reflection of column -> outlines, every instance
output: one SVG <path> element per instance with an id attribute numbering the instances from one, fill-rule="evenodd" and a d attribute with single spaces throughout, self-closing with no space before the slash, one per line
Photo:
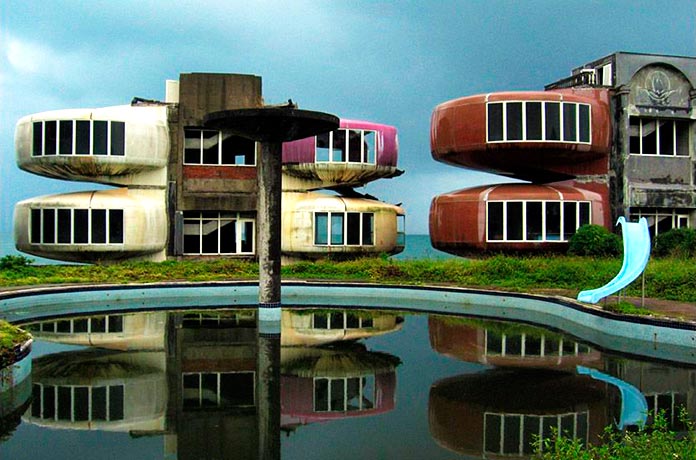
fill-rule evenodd
<path id="1" fill-rule="evenodd" d="M 280 416 L 280 328 L 275 332 L 259 332 L 257 342 L 258 346 L 257 361 L 257 402 L 259 445 L 259 459 L 280 459 Z"/>

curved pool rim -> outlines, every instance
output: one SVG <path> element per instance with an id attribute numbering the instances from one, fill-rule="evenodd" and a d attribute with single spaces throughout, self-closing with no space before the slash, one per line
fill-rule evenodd
<path id="1" fill-rule="evenodd" d="M 696 323 L 651 317 L 620 315 L 564 297 L 442 286 L 418 286 L 339 282 L 284 281 L 282 291 L 282 308 L 304 308 L 319 307 L 394 310 L 422 313 L 456 315 L 523 322 L 562 331 L 605 350 L 696 365 Z M 228 308 L 255 307 L 258 303 L 258 281 L 240 281 L 236 282 L 186 282 L 118 285 L 93 285 L 36 287 L 0 292 L 0 318 L 15 323 L 79 314 L 122 313 L 141 311 L 223 307 Z"/>

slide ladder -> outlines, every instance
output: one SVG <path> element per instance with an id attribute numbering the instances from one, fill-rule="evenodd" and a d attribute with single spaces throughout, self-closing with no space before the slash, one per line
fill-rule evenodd
<path id="1" fill-rule="evenodd" d="M 618 219 L 617 224 L 621 224 L 622 228 L 624 255 L 623 264 L 621 270 L 612 280 L 602 287 L 591 290 L 581 291 L 578 295 L 576 300 L 591 303 L 596 303 L 603 298 L 608 296 L 622 289 L 627 286 L 637 278 L 644 270 L 648 262 L 651 248 L 650 243 L 650 236 L 646 218 L 640 218 L 639 222 L 627 222 L 623 216 Z"/>

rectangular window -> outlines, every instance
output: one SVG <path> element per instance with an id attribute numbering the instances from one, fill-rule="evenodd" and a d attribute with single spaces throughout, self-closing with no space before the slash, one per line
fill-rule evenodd
<path id="1" fill-rule="evenodd" d="M 99 209 L 32 209 L 30 216 L 30 239 L 33 244 L 102 244 L 106 243 L 117 244 L 124 244 L 124 233 L 123 210 L 109 210 Z"/>
<path id="2" fill-rule="evenodd" d="M 571 103 L 563 103 L 563 140 L 567 142 L 577 142 L 577 104 Z"/>
<path id="3" fill-rule="evenodd" d="M 91 137 L 91 131 L 90 127 L 91 123 L 87 120 L 76 120 L 76 134 L 75 138 L 76 144 L 75 153 L 78 155 L 90 155 Z"/>
<path id="4" fill-rule="evenodd" d="M 506 105 L 506 140 L 510 141 L 523 140 L 522 132 L 523 134 L 522 106 L 522 102 L 508 102 Z"/>
<path id="5" fill-rule="evenodd" d="M 30 242 L 33 244 L 40 244 L 42 240 L 41 232 L 43 227 L 42 226 L 42 221 L 41 216 L 42 214 L 41 209 L 32 209 L 30 216 L 31 221 L 30 226 Z"/>
<path id="6" fill-rule="evenodd" d="M 374 245 L 374 213 L 362 213 L 362 245 Z"/>
<path id="7" fill-rule="evenodd" d="M 346 212 L 319 212 L 314 214 L 314 245 L 351 245 L 355 246 L 360 245 L 374 245 L 374 213 Z"/>
<path id="8" fill-rule="evenodd" d="M 487 106 L 487 111 L 488 117 L 487 121 L 488 133 L 488 142 L 501 141 L 504 139 L 503 134 L 503 103 L 489 103 Z"/>
<path id="9" fill-rule="evenodd" d="M 525 106 L 526 114 L 526 140 L 542 140 L 542 102 L 526 102 Z"/>
<path id="10" fill-rule="evenodd" d="M 217 131 L 209 131 L 203 130 L 201 143 L 202 147 L 202 164 L 209 165 L 216 165 L 220 164 L 220 148 L 219 143 L 220 133 Z"/>
<path id="11" fill-rule="evenodd" d="M 505 202 L 501 201 L 489 201 L 487 205 L 487 241 L 532 241 L 565 242 L 574 234 L 578 226 L 591 223 L 591 209 L 590 202 L 560 201 L 528 201 L 524 202 L 516 201 Z"/>
<path id="12" fill-rule="evenodd" d="M 59 123 L 59 155 L 71 155 L 73 152 L 73 120 L 61 120 Z"/>
<path id="13" fill-rule="evenodd" d="M 359 245 L 361 240 L 361 233 L 360 228 L 361 222 L 360 213 L 350 212 L 347 215 L 347 245 Z"/>
<path id="14" fill-rule="evenodd" d="M 100 209 L 92 209 L 91 212 L 91 240 L 92 244 L 102 244 L 106 243 L 107 226 L 106 219 L 106 210 Z"/>
<path id="15" fill-rule="evenodd" d="M 254 235 L 255 219 L 247 217 L 245 213 L 234 213 L 211 211 L 185 211 L 184 216 L 184 223 L 183 240 L 184 254 L 254 254 Z"/>
<path id="16" fill-rule="evenodd" d="M 327 245 L 329 241 L 328 240 L 328 213 L 315 213 L 315 245 Z"/>
<path id="17" fill-rule="evenodd" d="M 125 156 L 125 122 L 111 121 L 110 123 L 111 127 L 110 132 L 110 154 L 116 156 Z"/>
<path id="18" fill-rule="evenodd" d="M 43 155 L 43 122 L 33 122 L 32 127 L 32 133 L 33 137 L 32 144 L 32 155 L 37 156 Z"/>
<path id="19" fill-rule="evenodd" d="M 44 155 L 55 155 L 57 147 L 57 121 L 45 121 L 44 124 L 45 133 L 44 138 Z"/>
<path id="20" fill-rule="evenodd" d="M 107 155 L 108 151 L 108 121 L 92 121 L 93 132 L 93 136 L 92 155 Z"/>
<path id="21" fill-rule="evenodd" d="M 184 164 L 201 164 L 201 144 L 202 134 L 200 130 L 184 130 Z"/>
<path id="22" fill-rule="evenodd" d="M 579 121 L 578 125 L 579 129 L 579 142 L 584 143 L 590 143 L 590 129 L 591 125 L 590 116 L 590 106 L 585 104 L 578 104 L 578 113 Z"/>
<path id="23" fill-rule="evenodd" d="M 341 213 L 331 213 L 330 222 L 331 245 L 344 245 L 344 215 Z"/>
<path id="24" fill-rule="evenodd" d="M 62 243 L 67 244 L 71 243 L 72 229 L 72 214 L 70 209 L 57 209 L 58 224 L 57 228 L 58 232 L 58 243 Z"/>
<path id="25" fill-rule="evenodd" d="M 46 244 L 51 244 L 55 243 L 55 209 L 42 209 L 42 224 L 43 228 L 42 230 L 43 240 L 42 242 Z"/>
<path id="26" fill-rule="evenodd" d="M 327 162 L 331 161 L 331 142 L 330 144 L 331 133 L 323 133 L 315 137 L 316 142 L 315 147 L 315 162 Z"/>
<path id="27" fill-rule="evenodd" d="M 85 244 L 89 243 L 89 211 L 86 209 L 76 209 L 73 211 L 74 217 L 74 244 Z"/>
<path id="28" fill-rule="evenodd" d="M 124 214 L 123 210 L 117 210 L 113 209 L 109 211 L 109 244 L 122 244 L 124 241 Z"/>
<path id="29" fill-rule="evenodd" d="M 207 130 L 195 128 L 184 129 L 184 164 L 199 165 L 213 165 L 233 166 L 238 165 L 251 166 L 255 165 L 256 153 L 256 146 L 255 142 L 247 139 L 213 130 Z"/>
<path id="30" fill-rule="evenodd" d="M 545 139 L 551 141 L 560 141 L 560 103 L 552 102 L 545 102 Z"/>

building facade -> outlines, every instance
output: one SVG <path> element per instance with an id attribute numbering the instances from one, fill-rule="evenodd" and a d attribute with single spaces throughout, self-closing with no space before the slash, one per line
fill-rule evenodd
<path id="1" fill-rule="evenodd" d="M 612 230 L 618 217 L 623 216 L 633 221 L 647 217 L 652 237 L 673 228 L 692 226 L 696 217 L 696 191 L 693 142 L 696 66 L 696 58 L 618 52 L 576 68 L 569 77 L 547 85 L 543 91 L 503 92 L 465 97 L 440 104 L 433 112 L 431 124 L 431 148 L 434 159 L 448 164 L 507 175 L 529 182 L 470 188 L 440 195 L 433 199 L 430 212 L 431 243 L 437 248 L 457 255 L 482 250 L 565 250 L 569 239 L 582 224 L 598 224 Z"/>
<path id="2" fill-rule="evenodd" d="M 112 185 L 113 189 L 45 196 L 25 200 L 15 205 L 15 244 L 20 251 L 44 257 L 75 262 L 108 262 L 131 259 L 162 260 L 169 258 L 222 257 L 256 257 L 257 156 L 261 149 L 252 141 L 204 126 L 205 115 L 222 110 L 263 107 L 261 77 L 251 75 L 192 73 L 180 75 L 179 81 L 168 81 L 165 102 L 136 98 L 128 105 L 95 109 L 60 110 L 29 115 L 18 121 L 15 138 L 18 166 L 23 170 L 47 177 Z M 341 120 L 339 130 L 283 145 L 283 256 L 287 259 L 390 253 L 403 251 L 404 209 L 355 192 L 354 188 L 376 179 L 396 177 L 403 172 L 397 169 L 398 141 L 395 127 L 362 121 Z"/>

